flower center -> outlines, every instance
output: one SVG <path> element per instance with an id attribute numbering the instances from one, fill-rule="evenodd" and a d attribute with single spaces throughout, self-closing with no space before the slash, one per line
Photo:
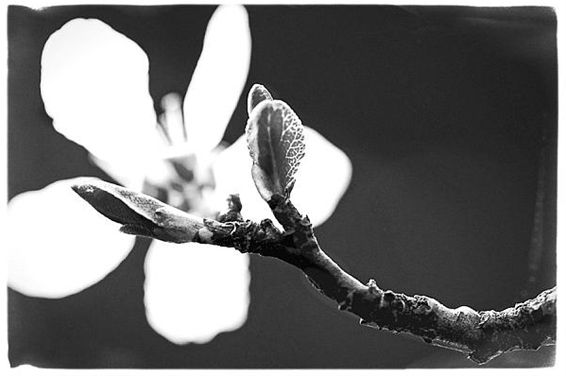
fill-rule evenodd
<path id="1" fill-rule="evenodd" d="M 166 147 L 172 151 L 170 156 L 164 159 L 162 168 L 166 171 L 161 171 L 158 179 L 147 178 L 144 184 L 144 192 L 184 211 L 204 216 L 209 216 L 215 214 L 210 204 L 215 185 L 210 162 L 201 156 L 196 155 L 191 149 L 188 139 L 183 117 L 181 96 L 176 93 L 169 93 L 162 98 L 161 105 L 163 112 L 159 117 L 157 128 Z"/>

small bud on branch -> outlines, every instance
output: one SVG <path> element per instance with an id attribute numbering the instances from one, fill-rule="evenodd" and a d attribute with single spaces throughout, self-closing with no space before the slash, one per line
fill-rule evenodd
<path id="1" fill-rule="evenodd" d="M 206 232 L 203 232 L 204 226 L 201 218 L 188 214 L 149 196 L 94 178 L 82 178 L 71 188 L 98 211 L 113 221 L 122 224 L 121 231 L 125 233 L 155 238 L 164 241 L 178 243 L 190 242 L 197 236 L 207 236 Z"/>
<path id="2" fill-rule="evenodd" d="M 295 175 L 305 152 L 303 126 L 299 118 L 285 102 L 277 100 L 268 100 L 271 96 L 264 87 L 253 87 L 249 97 L 251 104 L 261 100 L 251 111 L 246 130 L 248 147 L 253 161 L 252 176 L 257 189 L 263 199 L 267 202 L 276 194 L 289 198 L 295 181 Z"/>
<path id="3" fill-rule="evenodd" d="M 412 296 L 381 289 L 373 278 L 365 285 L 343 270 L 320 248 L 309 220 L 294 207 L 289 198 L 295 179 L 294 175 L 304 154 L 303 127 L 299 119 L 286 103 L 274 100 L 262 85 L 254 85 L 248 97 L 250 116 L 247 127 L 248 147 L 253 161 L 252 176 L 258 191 L 286 231 L 282 232 L 268 220 L 257 223 L 243 220 L 240 213 L 241 203 L 237 195 L 230 196 L 228 212 L 220 216 L 218 221 L 192 216 L 148 196 L 96 179 L 85 179 L 73 186 L 74 190 L 98 211 L 110 219 L 121 224 L 124 232 L 176 243 L 195 242 L 231 247 L 245 253 L 254 253 L 279 259 L 300 269 L 319 292 L 338 303 L 339 309 L 357 315 L 361 324 L 369 327 L 407 333 L 420 337 L 426 342 L 466 353 L 470 359 L 482 364 L 507 351 L 536 349 L 554 343 L 556 336 L 556 288 L 546 290 L 534 298 L 502 311 L 479 311 L 463 306 L 452 310 L 431 297 L 417 295 Z"/>

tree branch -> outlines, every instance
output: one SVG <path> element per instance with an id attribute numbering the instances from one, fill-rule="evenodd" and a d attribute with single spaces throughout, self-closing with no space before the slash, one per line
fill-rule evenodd
<path id="1" fill-rule="evenodd" d="M 100 212 L 112 220 L 121 223 L 124 232 L 172 242 L 197 242 L 235 248 L 242 253 L 252 253 L 279 259 L 302 270 L 317 290 L 337 303 L 340 310 L 350 312 L 358 316 L 362 325 L 384 330 L 409 333 L 422 338 L 425 342 L 466 353 L 472 361 L 482 364 L 505 352 L 516 350 L 534 350 L 541 346 L 554 344 L 556 329 L 556 288 L 546 290 L 534 298 L 499 312 L 493 311 L 476 311 L 466 306 L 450 309 L 431 297 L 417 295 L 412 296 L 380 289 L 373 279 L 364 284 L 343 270 L 320 248 L 308 217 L 303 217 L 290 201 L 279 195 L 274 195 L 269 202 L 271 210 L 285 231 L 280 231 L 269 219 L 258 223 L 243 221 L 240 215 L 241 204 L 237 195 L 229 198 L 229 211 L 219 217 L 219 221 L 200 218 L 183 213 L 153 198 L 107 183 L 95 180 L 89 180 L 72 188 Z"/>

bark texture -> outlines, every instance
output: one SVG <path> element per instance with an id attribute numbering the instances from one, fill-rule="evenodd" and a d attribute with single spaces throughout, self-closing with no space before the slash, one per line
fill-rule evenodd
<path id="1" fill-rule="evenodd" d="M 505 352 L 517 350 L 536 350 L 542 346 L 555 344 L 556 334 L 556 287 L 542 292 L 538 296 L 501 311 L 477 311 L 469 307 L 448 308 L 433 298 L 419 295 L 411 296 L 388 290 L 382 290 L 373 279 L 364 284 L 340 268 L 320 247 L 308 218 L 302 216 L 289 200 L 279 195 L 274 195 L 269 202 L 272 213 L 285 230 L 281 232 L 269 219 L 258 223 L 243 220 L 240 214 L 241 206 L 238 196 L 230 196 L 228 212 L 218 216 L 218 220 L 202 219 L 173 210 L 167 205 L 139 193 L 128 193 L 124 188 L 90 180 L 86 184 L 74 186 L 74 190 L 100 212 L 112 220 L 121 223 L 123 232 L 179 243 L 190 241 L 232 247 L 243 253 L 251 253 L 279 259 L 300 269 L 319 292 L 336 302 L 339 309 L 357 315 L 362 325 L 377 329 L 408 333 L 420 337 L 427 343 L 463 352 L 474 362 L 482 364 Z"/>

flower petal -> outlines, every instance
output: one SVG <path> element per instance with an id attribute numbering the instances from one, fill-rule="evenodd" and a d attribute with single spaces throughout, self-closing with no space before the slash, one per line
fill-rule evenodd
<path id="1" fill-rule="evenodd" d="M 194 243 L 180 245 L 153 240 L 145 261 L 145 295 L 144 299 L 148 321 L 155 331 L 173 343 L 182 344 L 192 342 L 201 344 L 211 341 L 217 334 L 238 329 L 244 324 L 247 318 L 249 301 L 249 257 L 240 253 L 233 249 Z"/>
<path id="2" fill-rule="evenodd" d="M 153 102 L 148 90 L 148 57 L 138 45 L 106 24 L 96 19 L 72 19 L 50 36 L 45 45 L 42 56 L 41 69 L 41 92 L 46 111 L 52 117 L 55 129 L 69 139 L 83 146 L 98 159 L 123 167 L 129 168 L 119 174 L 112 170 L 112 176 L 137 176 L 143 173 L 143 160 L 150 158 L 157 150 L 161 142 L 156 129 L 156 117 L 153 107 Z"/>
<path id="3" fill-rule="evenodd" d="M 71 186 L 77 179 L 55 182 L 39 191 L 27 192 L 14 197 L 8 204 L 8 260 L 9 264 L 8 283 L 10 287 L 24 294 L 37 297 L 60 298 L 80 291 L 99 281 L 117 266 L 126 256 L 132 248 L 135 238 L 119 232 L 119 225 L 112 222 L 95 211 L 88 204 L 72 191 Z"/>
<path id="4" fill-rule="evenodd" d="M 322 224 L 331 216 L 350 183 L 352 172 L 352 166 L 350 160 L 345 153 L 327 140 L 320 134 L 311 128 L 305 127 L 305 142 L 306 146 L 305 155 L 296 174 L 296 182 L 291 197 L 292 201 L 299 211 L 309 216 L 314 226 Z"/>
<path id="5" fill-rule="evenodd" d="M 227 5 L 229 6 L 219 6 L 210 19 L 205 35 L 202 52 L 196 67 L 184 100 L 184 115 L 188 138 L 197 154 L 207 153 L 214 148 L 221 140 L 227 125 L 237 104 L 247 79 L 251 53 L 251 40 L 247 12 L 243 6 Z"/>
<path id="6" fill-rule="evenodd" d="M 132 161 L 128 162 L 129 161 L 116 160 L 112 162 L 98 158 L 92 154 L 90 154 L 90 160 L 101 169 L 110 177 L 120 184 L 134 190 L 141 191 L 144 186 L 144 182 L 147 177 L 143 172 L 132 167 Z M 154 171 L 157 169 L 146 167 L 148 171 Z M 160 177 L 164 174 L 161 170 L 156 170 L 160 172 L 159 177 Z M 158 163 L 156 162 L 148 164 L 151 166 Z"/>
<path id="7" fill-rule="evenodd" d="M 305 155 L 297 172 L 295 186 L 291 194 L 291 198 L 294 204 L 303 215 L 308 215 L 314 226 L 320 225 L 330 217 L 347 188 L 351 179 L 352 167 L 349 158 L 338 148 L 313 129 L 305 126 L 304 131 L 306 148 Z M 215 163 L 213 168 L 217 185 L 216 189 L 219 196 L 225 197 L 229 194 L 239 193 L 243 205 L 242 214 L 244 218 L 258 221 L 264 218 L 273 218 L 268 206 L 261 198 L 253 182 L 251 175 L 252 160 L 249 156 L 245 136 L 241 136 L 236 142 L 221 153 Z"/>

